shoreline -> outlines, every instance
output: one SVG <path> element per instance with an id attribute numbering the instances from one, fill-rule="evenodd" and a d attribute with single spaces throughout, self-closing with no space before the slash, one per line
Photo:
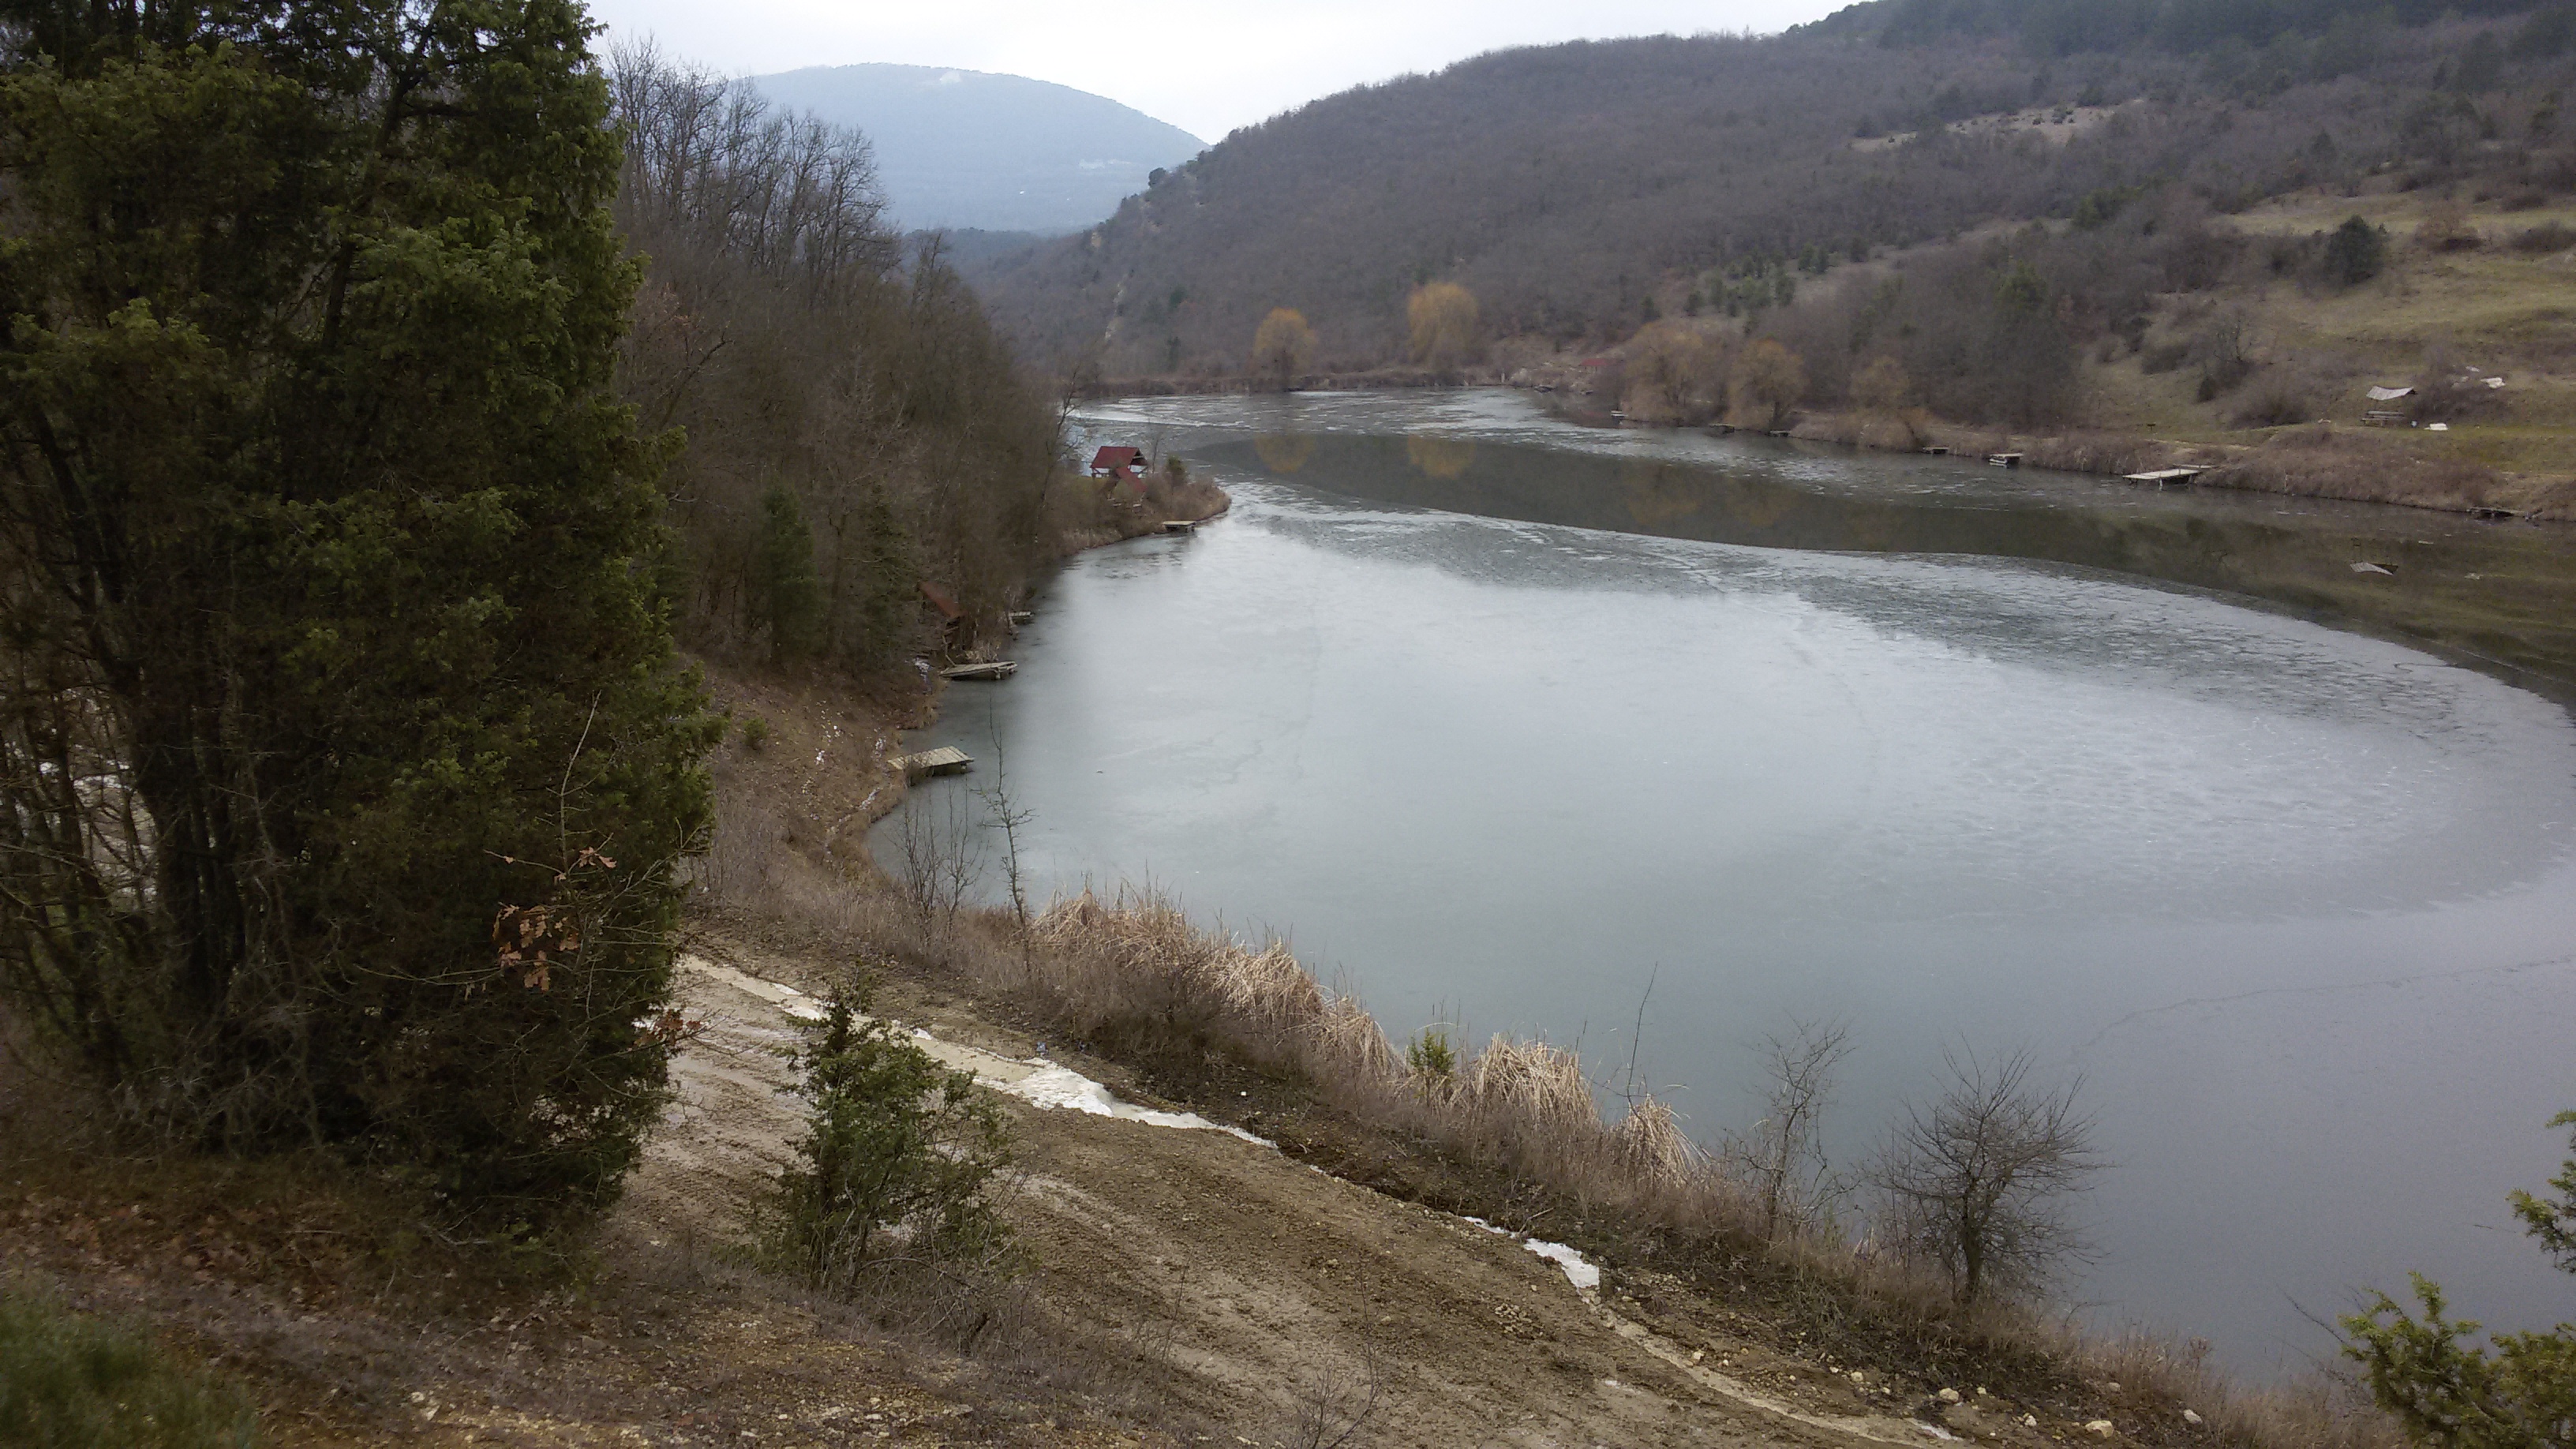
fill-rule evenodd
<path id="1" fill-rule="evenodd" d="M 2327 419 L 2260 430 L 2261 442 L 2196 442 L 2113 428 L 2071 429 L 2057 433 L 2020 433 L 2002 425 L 1959 423 L 1925 417 L 1881 418 L 1852 410 L 1799 410 L 1782 434 L 1789 439 L 1876 452 L 1919 452 L 1936 447 L 1963 458 L 2018 452 L 2026 467 L 2112 478 L 2178 466 L 2205 470 L 2187 486 L 2415 508 L 2525 522 L 2576 522 L 2576 479 L 2518 475 L 2463 461 L 2430 457 L 2405 445 L 2414 429 L 2381 429 Z M 1301 375 L 1289 391 L 1339 393 L 1432 393 L 1494 388 L 1569 400 L 1577 394 L 1488 374 L 1379 369 L 1362 372 Z M 1107 380 L 1081 390 L 1085 401 L 1258 395 L 1282 390 L 1255 379 L 1237 378 L 1134 378 Z M 1683 431 L 1763 432 L 1719 423 L 1649 421 L 1543 401 L 1544 411 L 1586 426 Z"/>

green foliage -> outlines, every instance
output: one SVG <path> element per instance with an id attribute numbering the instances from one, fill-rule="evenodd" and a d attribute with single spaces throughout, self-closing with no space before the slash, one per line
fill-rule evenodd
<path id="1" fill-rule="evenodd" d="M 2482 1328 L 2476 1321 L 2446 1319 L 2446 1300 L 2436 1283 L 2411 1274 L 2420 1319 L 2382 1292 L 2363 1312 L 2342 1319 L 2346 1356 L 2363 1365 L 2363 1377 L 2378 1405 L 2396 1417 L 2411 1439 L 2452 1449 L 2562 1449 L 2576 1442 L 2576 1325 L 2561 1323 L 2553 1332 L 2493 1335 L 2491 1350 L 2469 1342 Z M 2551 1183 L 2563 1196 L 2553 1200 L 2518 1191 L 2511 1196 L 2516 1214 L 2562 1270 L 2576 1271 L 2576 1136 L 2571 1136 L 2571 1156 Z M 2576 1127 L 2576 1111 L 2554 1117 L 2554 1127 Z"/>
<path id="2" fill-rule="evenodd" d="M 2321 263 L 2328 280 L 2339 286 L 2351 287 L 2376 277 L 2385 266 L 2388 246 L 2386 232 L 2355 214 L 2329 234 Z"/>
<path id="3" fill-rule="evenodd" d="M 819 646 L 824 619 L 823 597 L 814 559 L 814 541 L 794 492 L 774 484 L 763 497 L 761 524 L 752 579 L 757 608 L 768 631 L 772 661 L 784 663 L 806 658 Z"/>
<path id="4" fill-rule="evenodd" d="M 2514 1191 L 2510 1199 L 2517 1217 L 2525 1223 L 2527 1233 L 2536 1239 L 2564 1272 L 2576 1273 L 2576 1155 L 2563 1164 L 2561 1173 L 2549 1182 L 2561 1194 L 2557 1200 L 2544 1199 L 2526 1191 Z M 2551 1126 L 2576 1129 L 2576 1111 L 2564 1112 L 2552 1119 Z M 2571 1134 L 2571 1149 L 2576 1149 L 2576 1134 Z"/>
<path id="5" fill-rule="evenodd" d="M 1007 1128 L 993 1102 L 977 1093 L 971 1073 L 944 1069 L 888 1021 L 867 1018 L 837 995 L 799 1062 L 808 1113 L 806 1131 L 771 1195 L 754 1210 L 761 1259 L 776 1270 L 794 1273 L 816 1286 L 847 1292 L 878 1267 L 954 1264 L 988 1271 L 1007 1268 L 1008 1231 L 986 1193 L 1008 1161 Z"/>
<path id="6" fill-rule="evenodd" d="M 1446 1081 L 1454 1076 L 1459 1061 L 1457 1052 L 1445 1028 L 1435 1026 L 1426 1028 L 1407 1042 L 1405 1056 L 1410 1073 L 1418 1078 Z"/>
<path id="7" fill-rule="evenodd" d="M 326 1143 L 415 1172 L 486 1211 L 536 1218 L 610 1195 L 662 1100 L 668 1035 L 648 1026 L 667 1000 L 677 861 L 703 832 L 712 725 L 696 682 L 676 669 L 658 599 L 658 456 L 610 389 L 637 276 L 607 218 L 621 153 L 571 0 L 365 1 L 296 11 L 286 26 L 260 8 L 158 9 L 138 28 L 94 7 L 12 4 L 0 12 L 0 192 L 11 199 L 0 242 L 0 715 L 0 987 L 99 1074 L 136 1115 L 186 1139 L 248 1150 Z"/>
<path id="8" fill-rule="evenodd" d="M 765 717 L 755 715 L 744 721 L 740 728 L 740 739 L 745 748 L 756 752 L 766 748 L 772 729 Z"/>
<path id="9" fill-rule="evenodd" d="M 239 1390 L 177 1365 L 147 1338 L 21 1294 L 0 1292 L 0 1423 L 10 1444 L 29 1449 L 248 1449 L 257 1442 L 257 1421 L 250 1402 Z"/>

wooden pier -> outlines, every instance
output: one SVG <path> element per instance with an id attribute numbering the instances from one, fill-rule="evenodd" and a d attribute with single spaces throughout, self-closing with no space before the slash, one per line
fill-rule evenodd
<path id="1" fill-rule="evenodd" d="M 1195 532 L 1196 522 L 1191 520 L 1166 520 L 1161 525 L 1161 533 L 1187 535 Z"/>
<path id="2" fill-rule="evenodd" d="M 946 776 L 966 773 L 973 763 L 972 758 L 953 746 L 944 746 L 920 753 L 893 757 L 888 760 L 889 767 L 903 773 L 908 780 L 931 776 Z"/>
<path id="3" fill-rule="evenodd" d="M 2190 485 L 2205 469 L 2191 467 L 2176 467 L 2126 475 L 2127 481 L 2152 484 L 2162 487 L 2168 485 Z"/>
<path id="4" fill-rule="evenodd" d="M 2016 469 L 2022 465 L 2024 454 L 2017 452 L 2000 452 L 1987 455 L 1985 460 L 1989 465 Z"/>
<path id="5" fill-rule="evenodd" d="M 954 681 L 997 681 L 1009 678 L 1016 673 L 1018 665 L 1013 661 L 979 661 L 948 666 L 939 671 L 944 678 Z"/>

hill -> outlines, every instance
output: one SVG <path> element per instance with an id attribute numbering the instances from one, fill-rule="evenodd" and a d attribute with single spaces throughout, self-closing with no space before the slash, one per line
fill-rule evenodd
<path id="1" fill-rule="evenodd" d="M 1408 360 L 1407 298 L 1427 281 L 1457 282 L 1477 298 L 1482 339 L 1503 348 L 1598 348 L 1690 301 L 1763 307 L 1850 260 L 1949 240 L 1993 223 L 2076 217 L 2156 190 L 2224 215 L 2299 187 L 2446 186 L 2481 168 L 2552 195 L 2576 186 L 2549 98 L 2569 81 L 2565 12 L 2438 18 L 2410 28 L 2398 14 L 2336 1 L 2262 13 L 2253 29 L 2182 6 L 1880 0 L 1782 37 L 1647 38 L 1506 51 L 1324 99 L 1236 134 L 1133 198 L 1086 235 L 979 261 L 966 270 L 1027 358 L 1062 361 L 1086 355 L 1108 375 L 1243 376 L 1256 326 L 1273 307 L 1297 308 L 1315 327 L 1314 370 L 1351 371 Z M 2050 15 L 2128 16 L 2093 49 L 2082 32 L 2040 28 Z"/>
<path id="2" fill-rule="evenodd" d="M 1180 164 L 1204 148 L 1199 138 L 1107 97 L 1024 77 L 893 64 L 809 68 L 752 78 L 752 84 L 775 105 L 865 132 L 874 146 L 879 178 L 894 221 L 908 229 L 951 228 L 1058 234 L 1093 224 L 1115 212 L 1122 198 L 1144 188 L 1154 170 Z"/>

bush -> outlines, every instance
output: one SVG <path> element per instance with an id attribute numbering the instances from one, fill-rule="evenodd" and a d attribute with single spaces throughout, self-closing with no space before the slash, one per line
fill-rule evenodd
<path id="1" fill-rule="evenodd" d="M 2263 370 L 2229 413 L 2229 423 L 2237 428 L 2269 428 L 2315 421 L 2320 411 L 2315 388 L 2306 379 L 2276 367 Z"/>
<path id="2" fill-rule="evenodd" d="M 2355 286 L 2378 275 L 2386 263 L 2387 235 L 2384 229 L 2372 225 L 2355 214 L 2329 234 L 2320 264 L 2326 279 L 2335 285 L 2345 287 Z"/>
<path id="3" fill-rule="evenodd" d="M 2481 1328 L 2474 1321 L 2445 1319 L 2445 1299 L 2437 1284 L 2414 1274 L 2413 1292 L 2424 1313 L 2420 1321 L 2382 1292 L 2366 1310 L 2342 1319 L 2345 1355 L 2361 1364 L 2372 1397 L 2418 1442 L 2472 1449 L 2544 1449 L 2576 1440 L 2576 1325 L 2560 1324 L 2554 1333 L 2496 1334 L 2492 1350 L 2465 1345 Z M 2525 1228 L 2564 1271 L 2576 1272 L 2576 1154 L 2552 1182 L 2562 1195 L 2554 1201 L 2518 1191 L 2510 1199 Z M 2552 1126 L 2576 1128 L 2576 1111 L 2553 1118 Z"/>
<path id="4" fill-rule="evenodd" d="M 763 1265 L 801 1277 L 815 1287 L 846 1293 L 861 1288 L 870 1274 L 895 1267 L 1005 1274 L 1010 1233 L 987 1196 L 987 1188 L 1008 1163 L 1007 1128 L 992 1100 L 977 1093 L 971 1073 L 943 1068 L 888 1021 L 866 1017 L 837 995 L 808 1048 L 797 1059 L 809 1108 L 806 1132 L 771 1194 L 753 1210 Z"/>
<path id="5" fill-rule="evenodd" d="M 2576 247 L 2576 230 L 2561 222 L 2551 221 L 2522 231 L 2515 236 L 2512 244 L 2516 250 L 2528 253 L 2552 253 L 2566 251 Z"/>
<path id="6" fill-rule="evenodd" d="M 147 1338 L 22 1295 L 0 1293 L 0 1422 L 11 1444 L 37 1449 L 245 1449 L 257 1441 L 257 1421 L 249 1401 L 239 1390 L 175 1364 Z"/>

